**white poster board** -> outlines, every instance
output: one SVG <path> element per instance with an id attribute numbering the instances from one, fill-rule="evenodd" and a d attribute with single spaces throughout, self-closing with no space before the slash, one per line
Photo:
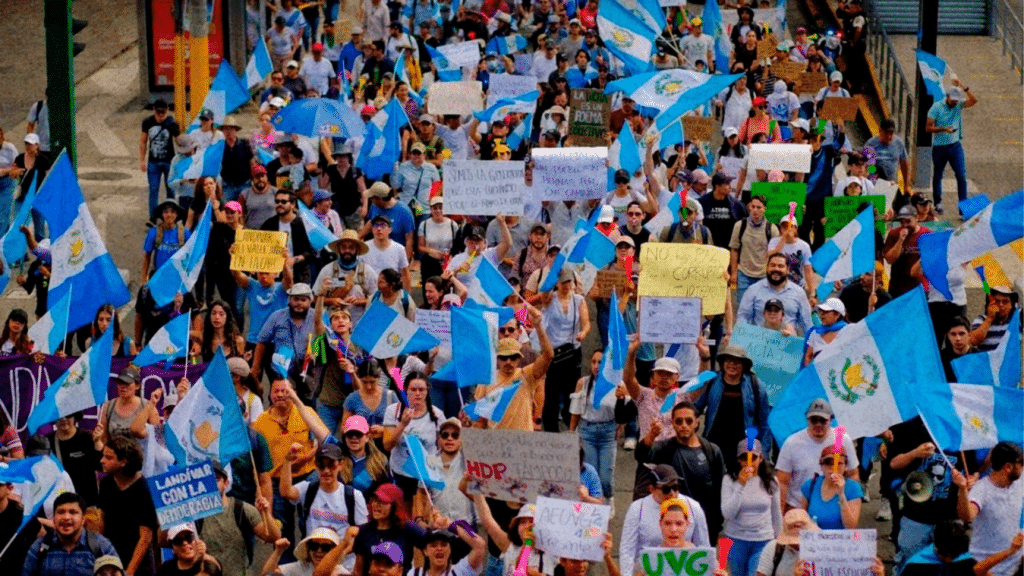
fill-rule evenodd
<path id="1" fill-rule="evenodd" d="M 700 298 L 691 298 L 652 296 L 641 296 L 639 310 L 639 334 L 642 342 L 663 343 L 695 344 L 701 331 L 701 316 L 702 302 Z"/>
<path id="2" fill-rule="evenodd" d="M 874 190 L 870 192 L 870 194 L 881 195 L 885 196 L 886 202 L 886 207 L 892 206 L 894 200 L 898 191 L 898 185 L 896 182 L 880 179 L 879 179 L 874 182 Z"/>
<path id="3" fill-rule="evenodd" d="M 450 310 L 436 310 L 418 309 L 416 315 L 415 324 L 440 340 L 440 347 L 450 352 L 451 350 L 451 314 Z"/>
<path id="4" fill-rule="evenodd" d="M 608 192 L 606 160 L 608 151 L 607 147 L 571 147 L 569 148 L 536 148 L 532 151 L 533 167 L 533 186 L 536 199 L 554 201 L 578 201 L 603 198 Z"/>
<path id="5" fill-rule="evenodd" d="M 533 75 L 493 74 L 490 77 L 486 103 L 487 107 L 491 107 L 495 103 L 502 98 L 509 98 L 523 94 L 538 89 L 538 81 Z M 532 113 L 533 109 L 525 109 L 523 110 L 513 110 L 517 112 Z M 534 110 L 537 103 L 533 103 Z"/>
<path id="6" fill-rule="evenodd" d="M 476 66 L 480 59 L 480 45 L 475 41 L 468 41 L 455 44 L 448 44 L 440 46 L 437 49 L 449 62 L 450 67 Z"/>
<path id="7" fill-rule="evenodd" d="M 576 432 L 551 433 L 547 432 L 527 432 L 512 430 L 492 430 L 465 428 L 462 432 L 464 456 L 469 477 L 468 492 L 506 501 L 525 503 L 534 502 L 538 496 L 571 499 L 578 499 L 579 475 L 579 438 Z"/>
<path id="8" fill-rule="evenodd" d="M 738 176 L 746 161 L 746 158 L 727 157 L 723 157 L 718 159 L 721 165 L 721 171 L 735 180 Z"/>
<path id="9" fill-rule="evenodd" d="M 444 177 L 444 212 L 449 215 L 494 215 L 498 214 L 522 216 L 523 212 L 523 203 L 525 194 L 525 166 L 523 162 L 506 161 L 458 160 L 450 160 L 445 164 Z"/>
<path id="10" fill-rule="evenodd" d="M 537 549 L 549 554 L 560 557 L 592 561 L 602 561 L 604 557 L 602 546 L 608 526 L 610 506 L 537 496 L 536 505 L 537 509 L 534 521 L 534 535 Z"/>
<path id="11" fill-rule="evenodd" d="M 475 111 L 483 109 L 483 102 L 482 83 L 478 81 L 461 81 L 457 82 L 434 82 L 428 90 L 427 103 L 428 113 L 438 115 L 458 115 L 463 116 Z"/>
<path id="12" fill-rule="evenodd" d="M 810 144 L 751 144 L 749 151 L 749 170 L 780 170 L 786 172 L 795 172 L 806 173 L 810 171 L 811 149 Z"/>
<path id="13" fill-rule="evenodd" d="M 811 564 L 810 573 L 822 576 L 870 576 L 870 569 L 877 554 L 877 534 L 875 529 L 859 529 L 855 530 L 803 530 L 800 534 L 800 559 Z"/>
<path id="14" fill-rule="evenodd" d="M 664 8 L 664 7 L 675 6 L 686 7 L 686 0 L 659 0 L 659 5 Z"/>

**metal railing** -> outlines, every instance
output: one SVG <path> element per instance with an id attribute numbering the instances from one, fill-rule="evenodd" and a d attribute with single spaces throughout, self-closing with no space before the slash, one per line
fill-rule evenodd
<path id="1" fill-rule="evenodd" d="M 1022 84 L 1024 84 L 1024 38 L 1024 25 L 1006 0 L 998 0 L 991 5 L 995 13 L 993 34 L 1001 41 L 1004 55 L 1009 53 L 1012 67 L 1016 70 L 1021 77 Z"/>
<path id="2" fill-rule="evenodd" d="M 890 116 L 895 122 L 907 146 L 911 146 L 916 140 L 915 135 L 917 122 L 915 108 L 915 85 L 906 78 L 895 51 L 881 22 L 871 2 L 865 2 L 864 6 L 867 19 L 866 56 L 872 63 L 881 92 L 879 96 L 884 103 Z"/>

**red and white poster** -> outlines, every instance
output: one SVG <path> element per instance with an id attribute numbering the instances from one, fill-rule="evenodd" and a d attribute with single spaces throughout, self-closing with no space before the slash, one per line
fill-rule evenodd
<path id="1" fill-rule="evenodd" d="M 151 0 L 148 4 L 147 24 L 150 71 L 149 81 L 150 90 L 173 89 L 174 83 L 174 16 L 173 12 L 174 0 Z M 224 54 L 224 23 L 223 0 L 212 0 L 213 14 L 208 33 L 210 77 L 214 77 Z M 188 82 L 188 32 L 184 33 L 186 54 L 186 82 Z"/>

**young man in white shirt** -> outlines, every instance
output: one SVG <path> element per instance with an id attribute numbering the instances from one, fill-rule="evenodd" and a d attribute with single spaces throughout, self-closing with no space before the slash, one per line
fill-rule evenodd
<path id="1" fill-rule="evenodd" d="M 403 286 L 407 291 L 411 291 L 411 280 L 409 272 L 409 264 L 405 247 L 390 239 L 391 227 L 391 221 L 388 216 L 381 214 L 371 219 L 371 228 L 374 239 L 368 243 L 368 251 L 359 258 L 365 262 L 376 271 L 382 271 L 389 268 L 398 271 L 402 277 Z"/>

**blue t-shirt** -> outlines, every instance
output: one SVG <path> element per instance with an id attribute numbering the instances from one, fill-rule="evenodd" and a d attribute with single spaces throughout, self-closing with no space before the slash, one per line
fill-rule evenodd
<path id="1" fill-rule="evenodd" d="M 178 229 L 176 227 L 169 230 L 164 230 L 163 238 L 159 247 L 156 247 L 156 252 L 152 257 L 152 265 L 151 272 L 156 270 L 170 259 L 170 258 L 189 238 L 192 232 L 187 229 L 183 230 L 183 242 L 179 243 Z M 156 241 L 156 234 L 159 227 L 152 227 L 148 232 L 144 241 L 144 252 L 148 254 L 153 253 Z"/>
<path id="2" fill-rule="evenodd" d="M 415 221 L 411 210 L 403 204 L 397 203 L 390 208 L 383 209 L 371 203 L 368 213 L 368 221 L 381 214 L 388 216 L 392 222 L 392 230 L 389 236 L 391 240 L 405 246 L 405 235 L 409 233 L 413 233 L 415 229 Z"/>
<path id="3" fill-rule="evenodd" d="M 368 425 L 383 425 L 386 407 L 390 404 L 396 401 L 392 391 L 386 391 L 376 409 L 372 411 L 363 403 L 360 396 L 357 392 L 349 394 L 346 398 L 343 407 L 354 415 L 362 415 L 367 421 Z"/>
<path id="4" fill-rule="evenodd" d="M 256 342 L 261 330 L 270 314 L 287 306 L 288 302 L 288 297 L 280 282 L 275 282 L 271 287 L 265 287 L 255 280 L 251 278 L 245 291 L 250 317 L 250 323 L 247 338 L 248 343 Z"/>
<path id="5" fill-rule="evenodd" d="M 946 145 L 955 143 L 960 141 L 962 133 L 962 117 L 963 101 L 959 101 L 951 108 L 947 106 L 945 97 L 932 105 L 927 114 L 928 118 L 933 119 L 936 127 L 947 127 L 951 126 L 956 129 L 952 134 L 943 132 L 932 134 L 932 140 L 933 146 Z"/>
<path id="6" fill-rule="evenodd" d="M 599 475 L 594 466 L 588 463 L 583 463 L 583 468 L 580 474 L 581 484 L 587 489 L 588 493 L 591 497 L 600 498 L 604 497 L 601 483 Z"/>
<path id="7" fill-rule="evenodd" d="M 828 502 L 821 500 L 821 487 L 825 477 L 818 475 L 805 481 L 801 486 L 801 493 L 808 502 L 808 513 L 821 529 L 844 529 L 841 514 L 838 495 L 832 497 Z M 861 499 L 864 495 L 862 485 L 854 480 L 847 478 L 845 482 L 844 492 L 847 500 Z"/>

